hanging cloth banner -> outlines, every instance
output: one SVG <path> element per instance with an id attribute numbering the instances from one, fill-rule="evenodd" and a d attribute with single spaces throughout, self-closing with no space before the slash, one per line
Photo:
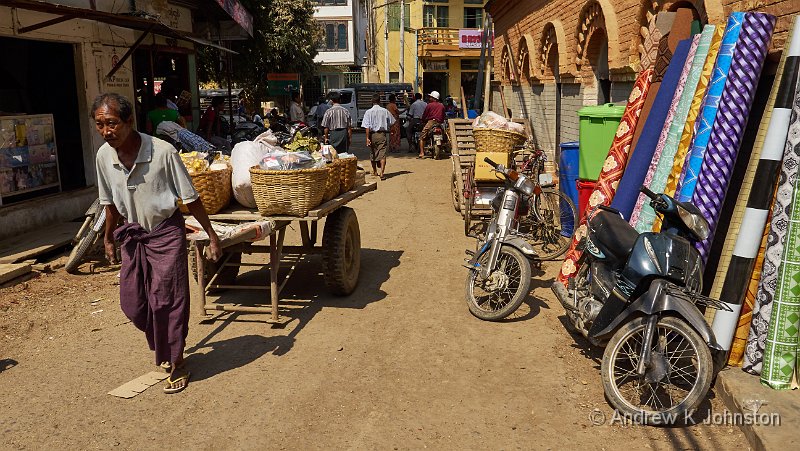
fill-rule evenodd
<path id="1" fill-rule="evenodd" d="M 710 235 L 705 239 L 694 246 L 699 250 L 704 262 L 708 257 L 742 140 L 758 83 L 768 51 L 776 20 L 775 16 L 762 13 L 746 13 L 734 54 L 728 77 L 721 98 L 716 119 L 714 123 L 694 194 L 691 202 L 698 207 L 710 224 Z"/>
<path id="2" fill-rule="evenodd" d="M 651 110 L 648 116 L 640 138 L 623 175 L 611 206 L 619 211 L 625 219 L 629 220 L 641 187 L 651 162 L 662 130 L 672 102 L 691 44 L 691 40 L 686 39 L 679 43 L 665 73 Z"/>
<path id="3" fill-rule="evenodd" d="M 683 127 L 699 76 L 707 53 L 714 27 L 710 25 L 703 33 L 694 36 L 670 109 L 668 116 L 663 128 L 651 163 L 643 184 L 656 193 L 661 193 L 665 187 L 668 170 L 671 169 L 680 134 Z M 651 231 L 656 212 L 645 202 L 646 196 L 640 193 L 632 214 L 630 223 L 641 233 Z M 701 38 L 705 38 L 704 47 L 700 49 Z M 698 50 L 702 50 L 702 56 L 698 58 Z"/>
<path id="4" fill-rule="evenodd" d="M 765 133 L 759 133 L 753 151 L 750 164 L 755 170 L 746 175 L 739 201 L 745 203 L 743 196 L 748 190 L 746 204 L 734 212 L 734 218 L 740 217 L 738 234 L 729 233 L 725 243 L 727 247 L 735 236 L 735 245 L 724 275 L 716 274 L 723 282 L 719 295 L 712 292 L 712 297 L 717 296 L 731 308 L 732 312 L 717 311 L 713 320 L 713 329 L 718 342 L 724 349 L 728 349 L 738 324 L 740 311 L 754 264 L 761 248 L 759 236 L 763 235 L 783 157 L 790 122 L 792 101 L 796 90 L 798 75 L 800 71 L 800 32 L 795 31 L 800 24 L 800 15 L 795 19 L 795 29 L 785 45 L 777 77 L 774 83 L 767 109 L 769 116 L 768 122 L 761 121 L 760 131 L 766 129 Z M 732 226 L 729 230 L 733 231 L 735 226 L 732 220 Z"/>
<path id="5" fill-rule="evenodd" d="M 576 247 L 581 238 L 587 235 L 587 228 L 586 223 L 589 212 L 598 205 L 609 206 L 615 194 L 617 186 L 623 175 L 628 159 L 634 132 L 650 87 L 653 73 L 653 69 L 648 69 L 639 73 L 633 88 L 629 96 L 627 104 L 614 138 L 608 155 L 605 161 L 594 190 L 591 195 L 580 225 L 576 231 L 558 277 L 558 281 L 564 284 L 577 272 L 576 264 L 582 253 Z"/>
<path id="6" fill-rule="evenodd" d="M 722 26 L 717 26 L 714 32 L 708 54 L 703 67 L 701 75 L 694 93 L 686 122 L 683 127 L 677 152 L 674 158 L 672 169 L 669 175 L 664 193 L 674 197 L 676 192 L 677 185 L 681 175 L 686 157 L 691 145 L 695 127 L 702 105 L 722 41 L 723 34 L 725 30 Z M 654 231 L 660 231 L 660 216 L 654 225 Z"/>
<path id="7" fill-rule="evenodd" d="M 739 37 L 744 13 L 734 12 L 729 17 L 725 32 L 710 83 L 704 99 L 690 151 L 687 156 L 687 161 L 684 165 L 683 174 L 678 192 L 677 200 L 684 202 L 691 201 L 710 137 L 711 132 L 717 113 L 720 100 L 728 75 L 735 47 Z"/>
<path id="8" fill-rule="evenodd" d="M 770 230 L 764 257 L 764 263 L 752 315 L 752 321 L 744 358 L 743 369 L 752 374 L 761 374 L 766 339 L 772 311 L 772 305 L 778 284 L 778 270 L 782 259 L 788 231 L 788 227 L 793 209 L 793 195 L 794 185 L 800 163 L 800 92 L 795 91 L 789 128 L 784 150 L 783 162 L 770 223 Z"/>

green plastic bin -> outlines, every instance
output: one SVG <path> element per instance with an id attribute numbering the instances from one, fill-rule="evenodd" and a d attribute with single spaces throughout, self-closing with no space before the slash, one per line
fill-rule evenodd
<path id="1" fill-rule="evenodd" d="M 625 108 L 611 103 L 603 105 L 584 107 L 578 111 L 579 121 L 579 179 L 596 181 L 598 178 L 609 151 Z"/>

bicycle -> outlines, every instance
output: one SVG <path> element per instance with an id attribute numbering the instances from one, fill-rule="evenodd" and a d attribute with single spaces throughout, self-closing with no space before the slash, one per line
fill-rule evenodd
<path id="1" fill-rule="evenodd" d="M 553 260 L 563 255 L 569 248 L 573 235 L 578 224 L 577 210 L 572 200 L 557 188 L 550 175 L 544 172 L 544 165 L 547 160 L 545 152 L 536 148 L 530 140 L 514 151 L 514 162 L 521 154 L 522 162 L 518 165 L 517 171 L 525 175 L 536 184 L 533 195 L 529 198 L 527 214 L 521 215 L 519 220 L 517 233 L 533 246 L 540 260 Z"/>

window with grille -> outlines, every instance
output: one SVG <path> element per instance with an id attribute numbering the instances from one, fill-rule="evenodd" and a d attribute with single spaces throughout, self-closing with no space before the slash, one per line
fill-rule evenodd
<path id="1" fill-rule="evenodd" d="M 433 27 L 444 28 L 449 27 L 449 7 L 445 6 L 425 5 L 423 11 L 423 27 Z"/>
<path id="2" fill-rule="evenodd" d="M 464 10 L 464 28 L 482 28 L 483 15 L 483 11 L 481 8 L 465 7 Z"/>
<path id="3" fill-rule="evenodd" d="M 321 42 L 317 49 L 319 51 L 346 51 L 349 49 L 348 40 L 348 26 L 347 22 L 335 22 L 321 22 L 322 31 L 323 37 Z"/>
<path id="4" fill-rule="evenodd" d="M 400 31 L 400 5 L 395 3 L 390 5 L 388 10 L 389 18 L 388 16 L 389 27 L 389 31 Z M 406 3 L 404 6 L 404 28 L 409 30 L 410 26 L 410 4 Z"/>

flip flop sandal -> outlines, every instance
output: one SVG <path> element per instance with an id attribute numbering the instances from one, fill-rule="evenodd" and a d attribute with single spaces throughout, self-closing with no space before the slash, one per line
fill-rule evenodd
<path id="1" fill-rule="evenodd" d="M 171 371 L 171 363 L 169 362 L 162 362 L 162 363 L 158 365 L 161 369 L 167 373 L 170 373 Z"/>
<path id="2" fill-rule="evenodd" d="M 178 393 L 184 390 L 188 385 L 190 379 L 191 373 L 187 372 L 187 373 L 181 376 L 174 380 L 167 378 L 167 386 L 164 387 L 163 390 L 165 394 L 173 394 Z M 174 385 L 181 381 L 185 381 L 184 385 L 176 388 Z"/>

